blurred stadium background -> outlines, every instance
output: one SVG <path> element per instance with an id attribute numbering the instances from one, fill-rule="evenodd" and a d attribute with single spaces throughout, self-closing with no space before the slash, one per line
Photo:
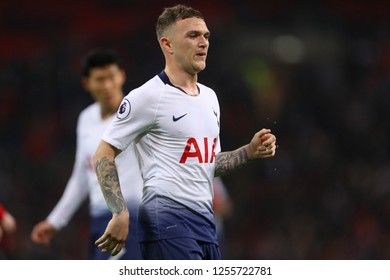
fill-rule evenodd
<path id="1" fill-rule="evenodd" d="M 319 1 L 280 0 L 266 1 L 182 1 L 204 12 L 212 36 L 207 69 L 200 74 L 200 81 L 214 88 L 219 96 L 221 108 L 221 141 L 223 150 L 233 149 L 249 141 L 255 130 L 269 126 L 278 137 L 279 150 L 276 157 L 266 161 L 258 161 L 223 179 L 234 201 L 234 214 L 226 223 L 226 259 L 390 259 L 390 1 L 323 0 Z M 126 93 L 162 70 L 163 58 L 155 37 L 154 24 L 163 7 L 178 3 L 177 1 L 113 0 L 54 1 L 0 0 L 0 199 L 17 219 L 19 225 L 17 235 L 4 239 L 2 245 L 9 259 L 86 259 L 88 231 L 87 205 L 83 206 L 67 228 L 56 237 L 50 248 L 31 243 L 30 233 L 34 224 L 46 217 L 61 195 L 71 171 L 75 152 L 75 129 L 78 113 L 93 100 L 80 87 L 79 60 L 89 49 L 102 46 L 116 48 L 124 58 L 128 77 L 125 88 Z"/>

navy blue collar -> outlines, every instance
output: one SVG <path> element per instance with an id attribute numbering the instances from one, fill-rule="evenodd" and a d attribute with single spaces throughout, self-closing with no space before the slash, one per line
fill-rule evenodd
<path id="1" fill-rule="evenodd" d="M 174 85 L 170 82 L 169 78 L 164 70 L 162 70 L 158 75 L 163 82 L 164 84 L 168 84 L 172 86 Z"/>
<path id="2" fill-rule="evenodd" d="M 164 84 L 167 84 L 180 90 L 186 94 L 187 94 L 184 90 L 179 87 L 176 86 L 172 84 L 170 80 L 169 79 L 169 78 L 166 73 L 165 70 L 162 70 L 158 75 L 160 79 L 161 79 Z M 198 93 L 199 92 L 200 94 L 200 90 L 197 84 Z"/>

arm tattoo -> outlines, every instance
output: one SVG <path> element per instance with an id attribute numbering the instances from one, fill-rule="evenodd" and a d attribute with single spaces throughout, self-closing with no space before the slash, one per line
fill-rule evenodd
<path id="1" fill-rule="evenodd" d="M 242 147 L 238 149 L 233 151 L 227 152 L 221 152 L 216 155 L 215 162 L 215 167 L 214 176 L 219 176 L 224 175 L 233 171 L 244 165 L 249 162 L 249 159 L 246 151 L 244 147 Z"/>
<path id="2" fill-rule="evenodd" d="M 118 172 L 114 161 L 111 161 L 105 157 L 95 162 L 95 171 L 102 191 L 106 202 L 110 210 L 114 214 L 118 214 L 127 210 L 126 203 L 120 189 Z"/>

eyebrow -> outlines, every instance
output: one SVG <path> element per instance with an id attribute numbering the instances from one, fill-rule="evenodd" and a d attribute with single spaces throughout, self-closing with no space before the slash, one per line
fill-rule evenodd
<path id="1" fill-rule="evenodd" d="M 204 32 L 197 30 L 189 30 L 191 31 L 187 31 L 186 34 L 187 35 L 191 34 L 202 35 L 202 34 L 208 36 L 210 36 L 210 31 Z"/>

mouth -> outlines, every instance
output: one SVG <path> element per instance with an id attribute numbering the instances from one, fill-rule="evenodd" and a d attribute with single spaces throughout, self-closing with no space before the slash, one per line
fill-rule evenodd
<path id="1" fill-rule="evenodd" d="M 203 59 L 206 58 L 207 54 L 206 52 L 198 52 L 200 53 L 196 53 L 196 57 L 199 58 Z"/>
<path id="2" fill-rule="evenodd" d="M 113 98 L 113 96 L 111 95 L 106 95 L 104 98 L 105 101 L 111 101 Z"/>

